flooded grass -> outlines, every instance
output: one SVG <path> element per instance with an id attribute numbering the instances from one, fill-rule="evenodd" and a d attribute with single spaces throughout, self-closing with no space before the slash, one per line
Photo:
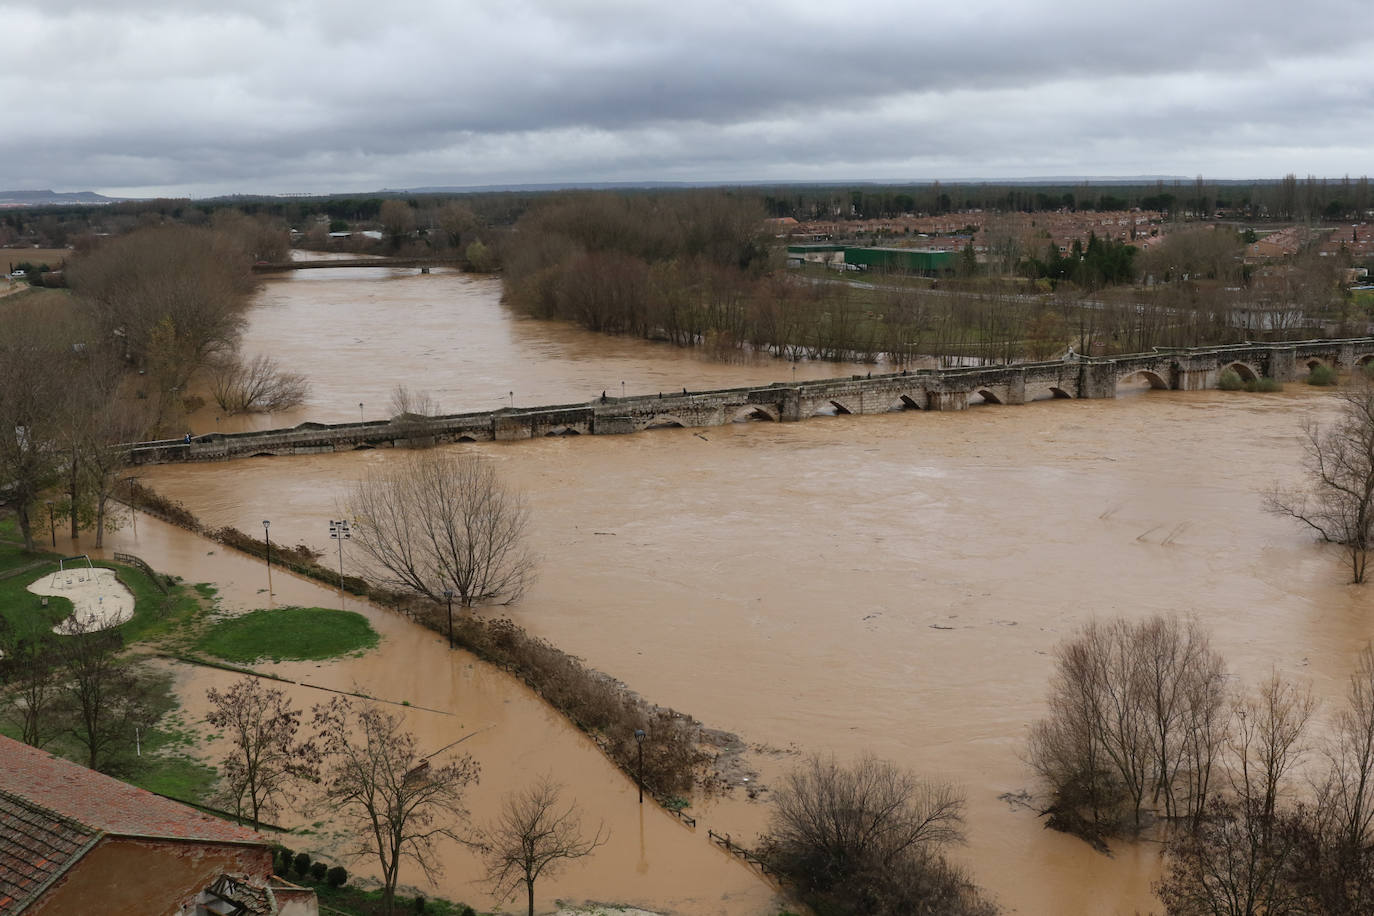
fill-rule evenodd
<path id="1" fill-rule="evenodd" d="M 217 776 L 215 768 L 202 763 L 189 753 L 199 740 L 199 734 L 185 722 L 172 688 L 172 677 L 165 673 L 156 673 L 149 678 L 148 703 L 149 719 L 153 724 L 141 730 L 137 742 L 122 750 L 101 769 L 133 785 L 180 800 L 198 804 L 207 800 Z M 44 750 L 84 766 L 86 750 L 70 733 L 62 733 L 43 745 Z M 0 721 L 0 733 L 15 740 L 21 740 L 20 730 L 12 720 Z"/>
<path id="2" fill-rule="evenodd" d="M 284 607 L 254 611 L 241 617 L 223 620 L 213 625 L 195 646 L 199 650 L 232 662 L 250 663 L 260 659 L 280 660 L 321 660 L 375 648 L 380 638 L 365 618 L 359 613 L 320 608 Z"/>

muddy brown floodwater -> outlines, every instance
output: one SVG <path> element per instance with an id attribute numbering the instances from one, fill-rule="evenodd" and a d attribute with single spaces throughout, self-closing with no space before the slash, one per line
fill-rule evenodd
<path id="1" fill-rule="evenodd" d="M 495 409 L 513 403 L 518 406 L 587 402 L 604 392 L 619 393 L 622 381 L 628 394 L 766 383 L 794 377 L 792 364 L 765 357 L 742 358 L 733 362 L 712 361 L 699 352 L 632 338 L 610 338 L 566 324 L 520 318 L 500 303 L 500 280 L 438 267 L 426 275 L 413 268 L 308 269 L 266 280 L 252 310 L 241 348 L 246 356 L 267 353 L 311 381 L 310 397 L 301 408 L 276 414 L 220 417 L 212 403 L 191 419 L 194 433 L 292 426 L 302 421 L 339 422 L 390 417 L 391 392 L 397 384 L 430 394 L 443 412 Z M 875 366 L 799 361 L 794 369 L 796 379 L 820 378 L 873 370 Z"/>
<path id="2" fill-rule="evenodd" d="M 1028 726 L 1041 714 L 1055 645 L 1094 614 L 1139 617 L 1159 612 L 1195 614 L 1210 627 L 1239 684 L 1259 680 L 1273 667 L 1308 680 L 1328 702 L 1339 697 L 1356 652 L 1374 633 L 1373 591 L 1345 585 L 1341 558 L 1294 526 L 1260 511 L 1260 490 L 1297 473 L 1300 423 L 1332 412 L 1330 396 L 1294 384 L 1283 394 L 1124 391 L 1115 401 L 1057 401 L 944 413 L 825 418 L 792 424 L 742 423 L 719 428 L 475 445 L 528 495 L 541 578 L 513 614 L 521 624 L 658 701 L 770 748 L 752 755 L 766 782 L 805 752 L 874 753 L 965 789 L 970 843 L 957 855 L 1011 913 L 1126 914 L 1158 910 L 1149 890 L 1159 865 L 1152 845 L 1125 845 L 1102 857 L 1079 841 L 1041 829 L 1037 816 L 998 797 L 1036 788 L 1022 759 Z M 215 524 L 255 531 L 270 517 L 273 537 L 332 550 L 326 528 L 346 487 L 368 467 L 402 458 L 401 452 L 369 452 L 147 468 L 145 481 Z M 692 369 L 678 353 L 635 342 L 608 341 L 606 363 L 584 354 L 586 380 L 620 374 L 623 360 L 640 360 L 647 379 Z M 738 793 L 703 810 L 703 826 L 750 838 L 764 823 L 767 807 Z M 552 356 L 533 345 L 521 364 L 490 367 L 504 379 L 555 379 Z M 308 326 L 281 333 L 275 356 L 327 361 Z M 504 318 L 501 339 L 550 340 L 572 331 Z M 598 870 L 602 898 L 634 897 L 635 874 Z M 352 372 L 391 371 L 392 359 L 361 344 L 352 357 Z M 197 570 L 201 557 L 176 557 L 190 536 L 164 532 L 169 568 Z M 768 902 L 744 893 L 719 904 L 720 912 L 762 914 Z M 411 281 L 354 279 L 380 303 Z M 417 678 L 409 661 L 405 673 L 369 667 L 366 678 Z M 528 713 L 551 736 L 563 734 L 556 720 Z M 143 527 L 138 545 L 127 530 L 115 539 L 148 554 Z M 249 336 L 278 295 L 271 286 Z M 477 369 L 457 387 L 485 385 Z M 655 877 L 689 867 L 667 862 Z M 215 579 L 212 566 L 187 578 Z"/>

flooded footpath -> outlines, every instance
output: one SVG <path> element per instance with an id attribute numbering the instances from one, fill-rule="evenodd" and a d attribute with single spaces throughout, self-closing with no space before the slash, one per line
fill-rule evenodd
<path id="1" fill-rule="evenodd" d="M 1278 670 L 1310 682 L 1332 712 L 1356 653 L 1374 633 L 1374 591 L 1346 585 L 1340 555 L 1261 507 L 1262 490 L 1299 475 L 1301 423 L 1333 412 L 1331 395 L 1292 384 L 1284 394 L 1123 390 L 1117 400 L 979 406 L 964 412 L 821 418 L 793 424 L 742 423 L 720 428 L 472 445 L 527 495 L 540 578 L 512 613 L 517 622 L 653 700 L 745 737 L 765 784 L 805 753 L 875 754 L 962 788 L 968 796 L 968 844 L 956 855 L 1009 912 L 1028 914 L 1128 914 L 1159 911 L 1149 889 L 1159 867 L 1152 844 L 1120 845 L 1105 857 L 1078 840 L 1044 830 L 1035 814 L 1002 798 L 1036 788 L 1023 758 L 1029 725 L 1043 712 L 1055 645 L 1094 615 L 1192 614 L 1208 625 L 1239 686 Z M 433 391 L 449 409 L 492 407 L 512 387 L 532 393 L 527 403 L 581 401 L 625 378 L 630 391 L 785 380 L 791 365 L 722 366 L 642 341 L 606 339 L 504 313 L 491 280 L 443 279 L 442 297 L 413 291 L 428 278 L 311 278 L 270 283 L 250 318 L 248 353 L 263 350 L 313 377 L 312 419 L 339 419 L 400 383 Z M 326 522 L 343 510 L 346 490 L 367 468 L 403 458 L 402 451 L 363 452 L 145 468 L 143 481 L 214 524 L 256 531 L 270 518 L 273 541 L 305 542 L 335 557 Z M 633 847 L 567 878 L 602 899 L 663 903 L 682 912 L 766 913 L 764 886 L 730 891 L 735 872 L 653 858 L 652 879 L 641 879 Z M 441 709 L 468 667 L 420 653 L 437 638 L 418 629 L 368 659 L 341 663 L 337 677 L 377 679 L 410 700 Z M 539 733 L 499 753 L 576 775 L 580 802 L 605 781 L 605 805 L 623 805 L 628 780 L 561 750 L 583 739 L 539 706 L 517 727 Z M 137 543 L 126 529 L 113 542 L 195 582 L 229 575 L 198 538 L 140 525 Z M 766 792 L 755 802 L 741 791 L 702 810 L 702 825 L 751 839 L 766 822 Z M 671 903 L 639 887 L 675 897 L 675 881 L 714 902 Z M 414 315 L 423 304 L 442 316 L 427 334 Z M 261 602 L 248 582 L 233 601 Z M 485 315 L 482 331 L 460 315 Z M 503 755 L 487 772 L 512 768 Z M 845 373 L 823 365 L 812 377 Z"/>
<path id="2" fill-rule="evenodd" d="M 217 585 L 221 610 L 232 615 L 261 607 L 299 605 L 342 608 L 364 614 L 381 637 L 380 646 L 364 655 L 319 662 L 260 663 L 255 669 L 298 684 L 263 682 L 266 687 L 283 690 L 299 709 L 330 701 L 341 690 L 382 701 L 387 712 L 403 717 L 423 755 L 460 741 L 454 752 L 471 754 L 481 765 L 480 781 L 469 787 L 464 800 L 475 826 L 497 817 L 503 796 L 548 775 L 564 786 L 564 802 L 577 802 L 589 833 L 603 822 L 611 837 L 595 854 L 536 885 L 541 908 L 550 908 L 555 899 L 571 902 L 613 900 L 658 911 L 690 914 L 775 913 L 773 889 L 748 867 L 708 842 L 704 826 L 694 832 L 651 802 L 639 805 L 636 784 L 610 763 L 593 743 L 516 679 L 461 650 L 451 651 L 443 637 L 391 613 L 275 568 L 269 596 L 265 563 L 142 515 L 136 524 L 107 537 L 107 552 L 132 551 L 159 569 Z M 481 881 L 482 865 L 470 848 L 442 839 L 439 853 L 446 869 L 436 889 L 427 887 L 417 866 L 402 865 L 401 881 L 431 893 L 489 910 L 500 905 Z M 346 861 L 341 854 L 352 842 L 331 832 L 328 812 L 310 807 L 301 796 L 301 806 L 273 818 L 284 826 L 316 830 L 284 839 L 287 845 L 346 865 L 353 874 L 380 876 L 374 860 Z M 231 686 L 241 675 L 213 668 L 169 662 L 188 723 L 202 723 L 207 712 L 206 690 Z M 199 749 L 211 764 L 227 749 L 212 741 Z"/>

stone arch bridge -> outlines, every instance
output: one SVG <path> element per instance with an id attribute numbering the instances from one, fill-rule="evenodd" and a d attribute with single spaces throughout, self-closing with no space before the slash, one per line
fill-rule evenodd
<path id="1" fill-rule="evenodd" d="M 972 403 L 1020 404 L 1043 398 L 1114 398 L 1120 382 L 1137 377 L 1160 389 L 1195 390 L 1216 388 L 1221 374 L 1229 368 L 1246 380 L 1264 377 L 1291 382 L 1319 364 L 1349 371 L 1374 359 L 1374 337 L 1166 349 L 1146 353 L 1096 358 L 1070 356 L 1056 361 L 969 368 L 921 370 L 729 389 L 599 399 L 586 403 L 340 424 L 305 423 L 293 428 L 230 434 L 210 434 L 192 438 L 135 443 L 130 446 L 135 465 L 394 447 L 416 447 L 448 442 L 513 440 L 557 435 L 626 434 L 659 427 L 709 427 L 744 420 L 797 421 L 824 413 L 871 414 L 907 409 L 950 411 L 966 409 Z"/>

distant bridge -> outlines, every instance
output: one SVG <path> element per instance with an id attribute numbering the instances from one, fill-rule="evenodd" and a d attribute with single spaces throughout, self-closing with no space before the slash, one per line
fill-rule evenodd
<path id="1" fill-rule="evenodd" d="M 365 258 L 302 260 L 275 262 L 259 262 L 253 265 L 253 271 L 258 273 L 314 269 L 400 267 L 452 266 L 462 268 L 468 267 L 466 258 L 450 257 L 367 257 Z"/>
<path id="2" fill-rule="evenodd" d="M 1266 377 L 1286 382 L 1319 365 L 1350 371 L 1374 359 L 1374 338 L 1245 344 L 1192 348 L 1160 349 L 1147 353 L 1095 358 L 1071 356 L 1055 361 L 972 368 L 930 369 L 741 388 L 622 397 L 600 397 L 588 403 L 520 408 L 427 417 L 404 416 L 386 420 L 337 424 L 303 423 L 295 428 L 213 435 L 131 444 L 133 463 L 148 464 L 430 445 L 466 441 L 500 441 L 561 435 L 626 434 L 658 427 L 709 427 L 741 420 L 796 421 L 824 413 L 871 414 L 908 409 L 948 411 L 965 409 L 974 401 L 1016 405 L 1041 398 L 1114 398 L 1120 382 L 1139 377 L 1156 389 L 1195 390 L 1215 388 L 1222 373 L 1229 369 L 1248 381 Z"/>

